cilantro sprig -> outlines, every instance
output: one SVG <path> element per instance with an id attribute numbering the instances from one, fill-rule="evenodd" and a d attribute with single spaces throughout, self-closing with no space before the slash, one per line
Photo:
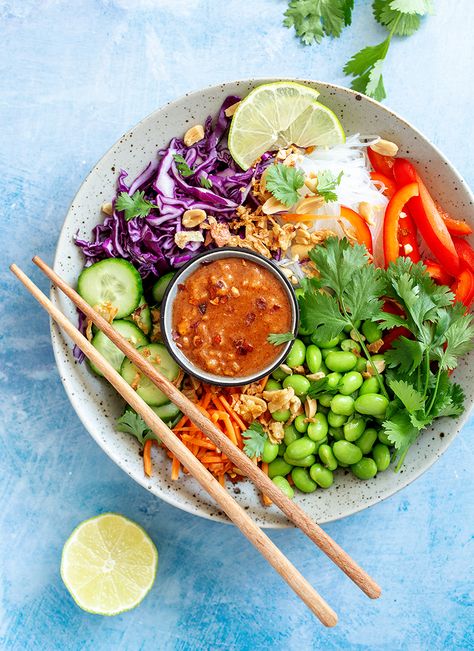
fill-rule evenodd
<path id="1" fill-rule="evenodd" d="M 131 196 L 126 192 L 121 192 L 118 196 L 115 202 L 115 206 L 116 210 L 124 212 L 124 217 L 127 222 L 134 218 L 139 217 L 146 217 L 152 209 L 157 209 L 157 206 L 144 198 L 144 191 L 137 191 Z"/>
<path id="2" fill-rule="evenodd" d="M 296 33 L 304 44 L 309 45 L 315 42 L 320 43 L 324 36 L 339 37 L 344 27 L 351 24 L 352 13 L 354 0 L 291 0 L 285 14 L 284 25 L 289 28 L 294 27 Z"/>
<path id="3" fill-rule="evenodd" d="M 270 166 L 267 170 L 265 178 L 266 188 L 274 197 L 288 207 L 294 205 L 300 198 L 298 191 L 304 184 L 305 175 L 303 171 L 296 168 L 278 163 Z"/>
<path id="4" fill-rule="evenodd" d="M 181 176 L 184 178 L 188 177 L 194 174 L 194 170 L 188 165 L 185 159 L 182 155 L 178 154 L 173 154 L 173 158 L 176 164 L 176 166 Z"/>
<path id="5" fill-rule="evenodd" d="M 340 182 L 343 175 L 343 171 L 340 172 L 338 176 L 336 176 L 329 170 L 321 170 L 317 176 L 317 194 L 323 197 L 326 202 L 330 202 L 337 201 L 337 195 L 335 191 Z"/>
<path id="6" fill-rule="evenodd" d="M 277 346 L 290 341 L 294 340 L 295 336 L 291 331 L 286 333 L 270 333 L 267 337 L 267 341 L 271 344 Z"/>
<path id="7" fill-rule="evenodd" d="M 150 430 L 140 415 L 129 409 L 127 409 L 121 417 L 116 420 L 116 427 L 117 431 L 124 432 L 136 437 L 140 444 L 143 445 L 147 440 L 151 439 L 156 440 L 161 443 L 160 439 Z"/>
<path id="8" fill-rule="evenodd" d="M 254 421 L 247 430 L 242 433 L 242 436 L 244 440 L 244 445 L 243 449 L 246 455 L 251 458 L 259 457 L 262 455 L 265 442 L 268 439 L 262 426 L 258 421 Z"/>

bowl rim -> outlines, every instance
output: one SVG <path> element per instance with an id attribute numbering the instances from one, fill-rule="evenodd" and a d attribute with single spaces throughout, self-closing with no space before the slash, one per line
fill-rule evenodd
<path id="1" fill-rule="evenodd" d="M 242 386 L 256 382 L 269 375 L 281 364 L 287 355 L 293 342 L 297 337 L 299 322 L 299 311 L 298 302 L 293 287 L 281 270 L 273 261 L 266 258 L 253 250 L 242 247 L 221 247 L 200 253 L 179 268 L 168 285 L 164 294 L 160 309 L 160 327 L 163 340 L 171 356 L 185 372 L 206 383 L 218 386 L 235 387 Z M 208 373 L 191 362 L 176 346 L 169 328 L 173 305 L 168 305 L 172 293 L 174 301 L 176 297 L 175 289 L 184 276 L 188 277 L 198 269 L 191 269 L 197 267 L 208 258 L 215 259 L 239 258 L 254 261 L 270 271 L 274 277 L 278 279 L 285 289 L 288 297 L 291 310 L 291 329 L 294 339 L 286 342 L 278 355 L 263 369 L 251 375 L 243 377 L 223 377 Z"/>
<path id="2" fill-rule="evenodd" d="M 186 99 L 192 101 L 193 97 L 201 95 L 203 91 L 216 90 L 226 86 L 244 84 L 258 84 L 282 81 L 291 81 L 304 84 L 321 85 L 330 90 L 340 91 L 356 98 L 360 98 L 397 119 L 430 145 L 439 157 L 448 167 L 450 172 L 464 188 L 474 206 L 474 193 L 456 168 L 431 139 L 397 112 L 362 93 L 341 85 L 321 80 L 302 77 L 294 77 L 290 76 L 260 76 L 224 80 L 195 89 L 165 103 L 142 118 L 123 134 L 117 138 L 88 171 L 70 203 L 58 236 L 53 262 L 53 267 L 57 272 L 60 255 L 59 246 L 65 235 L 67 217 L 78 195 L 99 163 L 113 151 L 119 142 L 156 114 L 166 109 L 171 109 Z M 232 525 L 231 521 L 223 514 L 211 514 L 191 504 L 176 499 L 174 495 L 158 491 L 147 483 L 146 478 L 128 471 L 120 455 L 105 444 L 89 425 L 86 417 L 80 408 L 76 408 L 77 401 L 71 383 L 63 377 L 62 368 L 67 368 L 69 362 L 62 354 L 59 338 L 62 334 L 54 322 L 50 319 L 50 331 L 55 361 L 63 387 L 70 402 L 84 427 L 94 440 L 110 459 L 127 475 L 144 488 L 167 503 L 194 516 L 204 518 L 212 522 Z M 390 498 L 411 484 L 432 467 L 445 452 L 457 436 L 469 418 L 474 408 L 474 400 L 455 422 L 455 433 L 451 438 L 445 437 L 439 447 L 439 452 L 422 461 L 406 482 L 382 495 L 378 494 L 372 501 L 352 505 L 341 515 L 316 520 L 321 524 L 337 521 L 358 513 Z M 279 529 L 296 528 L 288 519 L 277 522 L 258 523 L 263 529 Z M 53 286 L 50 291 L 50 297 L 53 303 L 58 306 L 58 290 Z"/>

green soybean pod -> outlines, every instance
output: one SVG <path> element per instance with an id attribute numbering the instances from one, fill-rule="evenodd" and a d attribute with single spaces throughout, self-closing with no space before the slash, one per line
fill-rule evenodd
<path id="1" fill-rule="evenodd" d="M 287 457 L 293 459 L 297 460 L 302 459 L 312 454 L 316 451 L 316 442 L 305 436 L 293 442 L 288 446 L 285 453 Z"/>
<path id="2" fill-rule="evenodd" d="M 368 457 L 362 457 L 359 461 L 351 465 L 351 470 L 356 477 L 362 480 L 368 480 L 374 477 L 377 473 L 377 466 L 374 460 Z"/>
<path id="3" fill-rule="evenodd" d="M 381 339 L 383 334 L 381 329 L 376 323 L 369 321 L 365 321 L 362 325 L 362 332 L 365 337 L 370 344 L 375 342 Z"/>
<path id="4" fill-rule="evenodd" d="M 358 390 L 362 386 L 363 382 L 363 377 L 359 372 L 355 371 L 351 371 L 346 373 L 345 373 L 338 385 L 338 390 L 340 394 L 348 396 L 352 394 Z"/>
<path id="5" fill-rule="evenodd" d="M 293 424 L 289 425 L 284 428 L 284 442 L 287 447 L 294 441 L 300 438 L 301 437 L 301 433 L 299 433 L 296 429 Z"/>
<path id="6" fill-rule="evenodd" d="M 320 348 L 323 349 L 329 348 L 333 348 L 337 346 L 339 342 L 339 336 L 335 337 L 329 340 L 323 339 L 315 333 L 311 336 L 312 342 Z"/>
<path id="7" fill-rule="evenodd" d="M 315 491 L 318 485 L 311 478 L 307 469 L 305 468 L 294 468 L 291 473 L 291 476 L 296 487 L 301 491 L 305 493 L 310 493 Z"/>
<path id="8" fill-rule="evenodd" d="M 307 435 L 311 440 L 316 441 L 320 441 L 326 437 L 328 433 L 328 422 L 326 416 L 322 412 L 317 412 L 314 416 L 312 420 L 309 424 L 307 430 Z"/>
<path id="9" fill-rule="evenodd" d="M 296 339 L 293 343 L 289 353 L 286 359 L 286 364 L 291 368 L 295 368 L 304 364 L 306 352 L 306 348 L 304 343 L 300 339 Z"/>
<path id="10" fill-rule="evenodd" d="M 293 466 L 288 463 L 282 457 L 278 457 L 268 465 L 268 475 L 271 479 L 277 475 L 284 476 L 291 472 Z"/>
<path id="11" fill-rule="evenodd" d="M 346 464 L 351 465 L 357 463 L 363 457 L 362 452 L 357 446 L 352 443 L 345 440 L 341 440 L 335 442 L 332 447 L 334 455 L 340 464 Z"/>
<path id="12" fill-rule="evenodd" d="M 306 432 L 308 428 L 308 424 L 307 420 L 305 416 L 301 414 L 296 417 L 293 424 L 296 430 L 302 434 Z"/>
<path id="13" fill-rule="evenodd" d="M 272 482 L 291 500 L 294 496 L 294 490 L 285 477 L 278 475 L 272 478 Z"/>
<path id="14" fill-rule="evenodd" d="M 342 426 L 340 427 L 329 427 L 329 429 L 328 433 L 335 441 L 344 439 L 343 427 Z"/>
<path id="15" fill-rule="evenodd" d="M 267 439 L 264 443 L 262 455 L 261 460 L 266 463 L 270 463 L 276 459 L 279 453 L 279 445 L 272 443 Z"/>
<path id="16" fill-rule="evenodd" d="M 384 416 L 389 403 L 388 399 L 384 395 L 373 393 L 369 394 L 359 395 L 355 402 L 355 409 L 358 413 L 375 417 L 380 418 Z"/>
<path id="17" fill-rule="evenodd" d="M 325 468 L 327 468 L 332 471 L 336 470 L 338 466 L 338 462 L 334 455 L 331 447 L 327 444 L 321 444 L 318 450 L 318 455 L 321 461 Z"/>
<path id="18" fill-rule="evenodd" d="M 310 382 L 305 376 L 298 374 L 294 374 L 286 377 L 282 384 L 285 389 L 290 387 L 294 389 L 296 395 L 299 397 L 306 395 L 310 388 Z"/>
<path id="19" fill-rule="evenodd" d="M 364 456 L 365 455 L 369 454 L 372 449 L 377 438 L 377 431 L 373 428 L 367 428 L 359 438 L 354 442 L 361 450 Z"/>
<path id="20" fill-rule="evenodd" d="M 271 414 L 273 419 L 274 420 L 278 422 L 286 422 L 291 417 L 291 413 L 289 409 L 286 410 L 282 409 L 276 411 Z"/>
<path id="21" fill-rule="evenodd" d="M 333 411 L 331 409 L 327 415 L 327 418 L 329 426 L 334 428 L 342 427 L 347 420 L 348 417 L 344 415 L 338 414 L 337 414 Z"/>
<path id="22" fill-rule="evenodd" d="M 333 390 L 337 388 L 342 378 L 342 374 L 337 372 L 330 372 L 332 373 L 328 373 L 326 377 L 327 387 L 329 390 Z"/>
<path id="23" fill-rule="evenodd" d="M 334 478 L 332 471 L 326 468 L 318 463 L 314 463 L 311 467 L 309 472 L 312 479 L 322 488 L 329 488 L 333 483 Z"/>
<path id="24" fill-rule="evenodd" d="M 340 349 L 337 347 L 333 347 L 331 348 L 323 348 L 321 351 L 323 361 L 324 359 L 325 361 L 327 357 L 330 353 L 339 351 Z"/>
<path id="25" fill-rule="evenodd" d="M 345 423 L 343 427 L 344 437 L 346 441 L 355 442 L 363 434 L 366 426 L 366 421 L 362 417 L 358 415 L 354 415 L 352 419 Z"/>
<path id="26" fill-rule="evenodd" d="M 332 412 L 339 415 L 348 416 L 352 415 L 354 412 L 354 399 L 348 395 L 336 394 L 331 401 L 330 407 Z"/>
<path id="27" fill-rule="evenodd" d="M 378 440 L 383 444 L 389 447 L 393 446 L 393 444 L 386 433 L 383 429 L 382 429 L 378 431 Z"/>
<path id="28" fill-rule="evenodd" d="M 293 466 L 300 467 L 309 467 L 315 463 L 316 459 L 315 454 L 310 454 L 303 458 L 299 459 L 295 459 L 288 456 L 287 452 L 285 452 L 284 457 L 285 461 Z"/>
<path id="29" fill-rule="evenodd" d="M 319 404 L 325 407 L 329 407 L 333 396 L 331 393 L 323 393 L 319 395 L 317 399 L 318 399 Z"/>
<path id="30" fill-rule="evenodd" d="M 380 389 L 379 383 L 376 377 L 374 376 L 365 379 L 359 391 L 359 395 L 362 395 L 374 393 L 379 393 Z"/>
<path id="31" fill-rule="evenodd" d="M 362 357 L 358 357 L 357 360 L 354 370 L 362 374 L 362 373 L 366 372 L 367 368 L 367 361 L 366 359 Z"/>
<path id="32" fill-rule="evenodd" d="M 272 378 L 277 381 L 280 382 L 286 378 L 288 374 L 279 367 L 272 372 Z"/>
<path id="33" fill-rule="evenodd" d="M 377 470 L 381 472 L 385 471 L 389 467 L 390 463 L 391 457 L 389 448 L 385 444 L 379 443 L 375 445 L 372 451 L 372 455 L 377 467 Z"/>
<path id="34" fill-rule="evenodd" d="M 283 388 L 282 387 L 281 383 L 276 380 L 272 378 L 269 378 L 265 386 L 265 390 L 268 391 L 273 391 L 280 390 Z"/>
<path id="35" fill-rule="evenodd" d="M 306 349 L 306 364 L 308 368 L 311 373 L 316 373 L 320 371 L 322 360 L 322 356 L 321 351 L 315 344 L 310 344 Z"/>
<path id="36" fill-rule="evenodd" d="M 349 338 L 350 339 L 345 339 L 341 341 L 340 346 L 341 350 L 346 351 L 352 352 L 358 356 L 361 352 L 361 347 L 359 343 Z"/>
<path id="37" fill-rule="evenodd" d="M 347 351 L 338 351 L 329 353 L 325 360 L 326 365 L 330 370 L 340 372 L 342 373 L 353 370 L 356 365 L 357 361 L 357 357 L 354 353 Z"/>
<path id="38" fill-rule="evenodd" d="M 325 364 L 323 359 L 323 362 L 322 360 L 321 365 L 319 371 L 320 372 L 324 373 L 326 376 L 329 372 L 329 370 Z"/>

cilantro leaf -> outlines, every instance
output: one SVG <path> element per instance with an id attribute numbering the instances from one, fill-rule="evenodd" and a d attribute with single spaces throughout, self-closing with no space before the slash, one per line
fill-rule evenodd
<path id="1" fill-rule="evenodd" d="M 386 40 L 374 46 L 368 46 L 364 48 L 351 57 L 351 58 L 345 65 L 343 71 L 346 75 L 360 76 L 371 70 L 378 61 L 385 58 L 389 45 L 389 41 L 387 38 Z"/>
<path id="2" fill-rule="evenodd" d="M 385 360 L 388 366 L 392 368 L 398 367 L 400 375 L 411 374 L 422 363 L 425 347 L 420 342 L 409 339 L 404 336 L 399 336 L 393 343 L 390 349 L 385 352 Z"/>
<path id="3" fill-rule="evenodd" d="M 291 331 L 286 333 L 270 333 L 267 337 L 267 341 L 272 344 L 276 346 L 291 341 L 296 337 L 294 335 Z"/>
<path id="4" fill-rule="evenodd" d="M 341 294 L 350 281 L 355 271 L 365 266 L 368 262 L 367 251 L 364 246 L 356 244 L 353 247 L 345 237 L 340 240 L 336 237 L 330 237 L 325 240 L 324 245 L 319 245 L 310 250 L 309 256 L 319 273 L 321 285 L 328 287 L 337 293 Z"/>
<path id="5" fill-rule="evenodd" d="M 146 217 L 152 209 L 157 209 L 157 206 L 144 198 L 144 191 L 137 191 L 131 196 L 126 192 L 121 192 L 118 196 L 115 202 L 115 208 L 119 211 L 123 211 L 125 220 L 128 221 L 136 217 Z"/>
<path id="6" fill-rule="evenodd" d="M 390 441 L 394 446 L 397 452 L 398 463 L 396 469 L 398 471 L 403 463 L 405 457 L 410 447 L 416 440 L 419 434 L 419 429 L 414 426 L 407 411 L 399 411 L 391 415 L 390 420 L 383 421 L 383 428 Z"/>
<path id="7" fill-rule="evenodd" d="M 455 417 L 461 415 L 464 410 L 464 392 L 459 384 L 450 382 L 448 373 L 442 372 L 440 379 L 437 399 L 432 411 L 432 418 L 443 417 Z"/>
<path id="8" fill-rule="evenodd" d="M 206 189 L 210 189 L 214 186 L 213 185 L 211 181 L 208 177 L 202 176 L 201 176 L 199 180 L 201 186 Z"/>
<path id="9" fill-rule="evenodd" d="M 299 300 L 302 326 L 319 337 L 325 339 L 332 339 L 340 334 L 345 326 L 350 324 L 349 320 L 341 314 L 338 302 L 336 298 L 324 292 L 306 292 Z"/>
<path id="10" fill-rule="evenodd" d="M 272 193 L 274 197 L 289 207 L 293 205 L 299 200 L 300 196 L 297 191 L 304 185 L 304 171 L 278 163 L 267 168 L 265 180 L 267 190 Z"/>
<path id="11" fill-rule="evenodd" d="M 422 394 L 417 391 L 411 384 L 402 380 L 397 381 L 393 380 L 389 384 L 392 391 L 405 407 L 409 413 L 413 413 L 422 409 L 425 403 L 425 399 Z"/>
<path id="12" fill-rule="evenodd" d="M 267 437 L 262 426 L 258 421 L 254 421 L 247 430 L 242 433 L 242 436 L 244 440 L 244 451 L 247 456 L 251 458 L 262 456 L 265 441 L 267 440 Z"/>
<path id="13" fill-rule="evenodd" d="M 474 328 L 472 325 L 470 314 L 463 315 L 453 321 L 446 331 L 445 336 L 445 350 L 439 360 L 441 369 L 454 369 L 457 365 L 457 358 L 469 352 L 474 346 L 473 337 L 474 339 Z"/>
<path id="14" fill-rule="evenodd" d="M 389 4 L 390 8 L 395 11 L 405 14 L 417 14 L 421 16 L 433 12 L 433 7 L 432 0 L 392 0 Z"/>
<path id="15" fill-rule="evenodd" d="M 185 159 L 182 155 L 176 154 L 172 156 L 176 164 L 176 166 L 181 176 L 185 178 L 190 176 L 194 173 L 194 169 L 190 168 Z"/>
<path id="16" fill-rule="evenodd" d="M 343 294 L 344 303 L 350 311 L 352 321 L 365 320 L 369 320 L 380 316 L 383 303 L 379 297 L 382 295 L 383 287 L 383 282 L 381 272 L 372 264 L 366 264 L 354 272 L 348 284 L 344 287 Z"/>
<path id="17" fill-rule="evenodd" d="M 307 395 L 312 398 L 316 398 L 323 393 L 337 393 L 337 387 L 329 388 L 328 381 L 327 377 L 323 377 L 318 380 L 312 381 L 309 389 Z"/>
<path id="18" fill-rule="evenodd" d="M 326 202 L 332 202 L 337 201 L 337 195 L 335 192 L 336 187 L 340 184 L 341 179 L 343 175 L 343 170 L 337 177 L 329 170 L 323 170 L 317 174 L 317 193 L 324 198 Z"/>
<path id="19" fill-rule="evenodd" d="M 140 415 L 129 409 L 127 409 L 121 417 L 116 420 L 116 427 L 117 431 L 123 432 L 134 435 L 142 446 L 149 439 L 154 439 L 161 443 L 160 438 L 150 430 Z"/>
<path id="20" fill-rule="evenodd" d="M 289 28 L 294 27 L 296 33 L 305 45 L 309 45 L 315 42 L 319 43 L 326 36 L 339 37 L 343 28 L 351 23 L 353 0 L 290 0 L 283 24 Z"/>
<path id="21" fill-rule="evenodd" d="M 378 101 L 382 101 L 386 97 L 386 93 L 383 81 L 382 69 L 383 67 L 383 59 L 380 59 L 374 64 L 369 73 L 369 77 L 365 89 L 365 93 Z"/>

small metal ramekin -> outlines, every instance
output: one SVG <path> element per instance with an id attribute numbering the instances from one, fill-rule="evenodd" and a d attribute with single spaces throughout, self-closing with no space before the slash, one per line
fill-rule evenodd
<path id="1" fill-rule="evenodd" d="M 226 386 L 242 386 L 256 381 L 270 374 L 284 361 L 293 342 L 286 342 L 277 357 L 265 368 L 252 375 L 242 376 L 223 376 L 207 372 L 191 362 L 177 345 L 172 336 L 172 314 L 173 304 L 178 291 L 178 285 L 185 282 L 188 277 L 202 264 L 225 258 L 238 258 L 252 261 L 267 269 L 278 280 L 285 291 L 288 298 L 291 310 L 291 322 L 290 329 L 296 337 L 299 321 L 299 313 L 298 302 L 292 285 L 276 264 L 264 257 L 248 249 L 227 247 L 223 247 L 198 255 L 181 268 L 177 272 L 168 286 L 163 298 L 161 309 L 161 331 L 164 342 L 173 358 L 184 371 L 204 382 L 215 385 Z"/>

